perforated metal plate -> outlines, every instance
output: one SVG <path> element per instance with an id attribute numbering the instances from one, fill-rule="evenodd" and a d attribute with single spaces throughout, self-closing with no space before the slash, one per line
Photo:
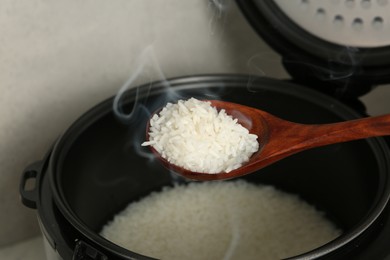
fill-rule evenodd
<path id="1" fill-rule="evenodd" d="M 275 2 L 286 15 L 299 26 L 315 36 L 332 43 L 357 47 L 380 47 L 390 45 L 390 0 L 274 0 Z"/>

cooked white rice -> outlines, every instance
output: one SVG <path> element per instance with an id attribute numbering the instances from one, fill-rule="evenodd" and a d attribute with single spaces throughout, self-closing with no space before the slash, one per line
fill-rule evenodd
<path id="1" fill-rule="evenodd" d="M 138 202 L 131 203 L 124 211 L 115 216 L 113 220 L 104 227 L 101 232 L 102 236 L 123 247 L 135 252 L 157 258 L 174 260 L 209 259 L 215 260 L 220 259 L 281 259 L 309 251 L 326 243 L 340 235 L 340 231 L 333 226 L 320 212 L 300 199 L 296 196 L 282 192 L 270 186 L 259 186 L 240 180 L 232 182 L 214 182 L 192 183 L 187 186 L 176 186 L 172 188 L 165 188 L 162 192 L 154 193 Z"/>
<path id="2" fill-rule="evenodd" d="M 228 172 L 241 166 L 244 162 L 248 161 L 251 155 L 259 149 L 259 145 L 257 139 L 257 135 L 250 134 L 248 130 L 240 124 L 223 110 L 219 111 L 208 102 L 192 98 L 188 100 L 179 100 L 177 104 L 168 103 L 159 114 L 155 114 L 150 121 L 149 141 L 142 143 L 143 146 L 152 145 L 160 155 L 171 163 L 184 168 L 195 172 L 212 173 Z"/>

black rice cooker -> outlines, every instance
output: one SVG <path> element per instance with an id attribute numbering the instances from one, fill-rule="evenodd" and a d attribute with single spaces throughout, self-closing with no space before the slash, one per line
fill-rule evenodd
<path id="1" fill-rule="evenodd" d="M 20 186 L 20 192 L 23 204 L 36 210 L 45 240 L 48 259 L 151 259 L 146 256 L 125 249 L 99 236 L 102 226 L 129 203 L 173 183 L 185 181 L 167 170 L 151 156 L 148 148 L 143 148 L 139 145 L 144 140 L 146 123 L 151 112 L 171 101 L 193 97 L 201 99 L 220 99 L 262 109 L 290 121 L 309 124 L 328 123 L 354 119 L 364 116 L 356 110 L 334 98 L 311 89 L 290 82 L 248 75 L 204 75 L 177 78 L 151 83 L 129 90 L 121 97 L 117 107 L 113 108 L 114 97 L 97 105 L 75 122 L 57 141 L 44 159 L 28 167 L 23 174 Z M 390 157 L 388 144 L 384 138 L 371 138 L 312 149 L 292 156 L 243 178 L 249 182 L 273 185 L 281 190 L 296 194 L 322 211 L 343 230 L 343 234 L 327 244 L 298 256 L 291 256 L 291 259 L 388 259 L 390 255 L 390 203 Z M 32 179 L 36 183 L 34 189 L 27 189 L 25 183 Z"/>

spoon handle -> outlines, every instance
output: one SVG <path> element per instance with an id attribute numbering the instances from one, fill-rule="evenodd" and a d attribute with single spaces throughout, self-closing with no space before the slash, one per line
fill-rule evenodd
<path id="1" fill-rule="evenodd" d="M 273 126 L 269 134 L 269 141 L 262 151 L 262 160 L 274 161 L 299 152 L 313 148 L 338 143 L 378 136 L 390 135 L 390 114 L 374 117 L 370 117 L 348 121 L 328 124 L 307 125 L 289 122 L 272 117 L 268 114 L 263 113 L 263 117 L 273 121 Z"/>
<path id="2" fill-rule="evenodd" d="M 383 136 L 390 135 L 390 114 L 380 116 L 363 118 L 349 121 L 329 124 L 317 125 L 309 125 L 304 129 L 306 132 L 306 139 L 305 146 L 311 146 L 307 148 L 309 148 L 331 144 L 379 136 Z"/>
<path id="3" fill-rule="evenodd" d="M 314 125 L 313 130 L 322 133 L 320 137 L 314 133 L 312 142 L 322 144 L 329 144 L 341 142 L 345 142 L 354 140 L 367 138 L 377 136 L 381 136 L 390 135 L 390 115 L 381 115 L 383 116 L 370 117 L 353 120 L 349 121 L 330 124 L 320 125 Z"/>

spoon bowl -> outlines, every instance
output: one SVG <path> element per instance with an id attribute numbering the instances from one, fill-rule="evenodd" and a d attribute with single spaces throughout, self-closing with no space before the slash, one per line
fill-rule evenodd
<path id="1" fill-rule="evenodd" d="M 370 117 L 343 122 L 328 124 L 301 124 L 284 120 L 261 110 L 239 104 L 217 100 L 206 100 L 219 110 L 224 109 L 226 113 L 237 119 L 240 124 L 249 130 L 249 133 L 258 135 L 259 150 L 251 156 L 251 158 L 240 167 L 229 172 L 211 173 L 194 172 L 179 166 L 172 164 L 164 158 L 151 146 L 150 147 L 154 154 L 166 168 L 189 179 L 201 181 L 218 180 L 223 180 L 235 178 L 250 174 L 282 159 L 302 151 L 317 147 L 371 137 L 390 135 L 390 115 L 386 115 L 374 117 Z M 146 131 L 146 140 L 149 141 L 149 120 Z"/>

